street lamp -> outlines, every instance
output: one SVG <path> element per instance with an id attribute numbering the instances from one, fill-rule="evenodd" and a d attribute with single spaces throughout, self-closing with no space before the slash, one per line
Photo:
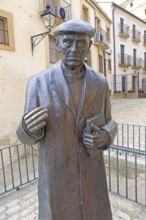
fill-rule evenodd
<path id="1" fill-rule="evenodd" d="M 48 5 L 46 5 L 46 10 L 45 10 L 41 12 L 40 11 L 40 15 L 43 21 L 45 26 L 49 31 L 39 34 L 35 35 L 31 37 L 31 47 L 32 53 L 33 55 L 33 51 L 36 46 L 41 42 L 43 38 L 51 32 L 51 28 L 53 28 L 55 21 L 56 16 L 50 11 L 50 6 Z"/>
<path id="2" fill-rule="evenodd" d="M 45 26 L 47 29 L 51 30 L 51 29 L 54 25 L 56 16 L 52 13 L 50 11 L 50 7 L 48 4 L 46 7 L 46 10 L 40 13 L 41 16 Z"/>

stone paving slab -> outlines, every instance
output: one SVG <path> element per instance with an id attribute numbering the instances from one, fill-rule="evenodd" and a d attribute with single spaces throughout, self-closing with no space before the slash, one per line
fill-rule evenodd
<path id="1" fill-rule="evenodd" d="M 130 124 L 135 125 L 142 125 L 146 126 L 146 98 L 132 99 L 120 98 L 122 99 L 111 99 L 112 111 L 112 115 L 114 120 L 118 123 Z"/>
<path id="2" fill-rule="evenodd" d="M 36 181 L 25 186 L 18 191 L 14 191 L 5 196 L 1 197 L 0 202 L 0 220 L 37 220 L 38 218 L 38 205 L 37 186 L 37 181 Z"/>
<path id="3" fill-rule="evenodd" d="M 11 192 L 8 196 L 3 196 L 0 200 L 0 220 L 38 220 L 38 207 L 37 186 L 37 181 L 34 182 L 24 187 L 19 191 L 15 192 Z M 146 208 L 132 202 L 126 199 L 120 197 L 109 192 L 109 196 L 111 204 L 113 215 L 113 220 L 145 220 L 146 218 Z"/>

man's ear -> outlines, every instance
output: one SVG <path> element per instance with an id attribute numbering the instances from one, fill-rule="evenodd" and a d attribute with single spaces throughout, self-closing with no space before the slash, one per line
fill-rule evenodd
<path id="1" fill-rule="evenodd" d="M 89 49 L 90 49 L 92 44 L 92 40 L 90 40 L 89 45 Z"/>
<path id="2" fill-rule="evenodd" d="M 87 57 L 90 50 L 92 43 L 92 39 L 91 41 L 90 39 L 89 44 L 88 50 L 86 55 Z"/>
<path id="3" fill-rule="evenodd" d="M 59 39 L 57 37 L 56 42 L 56 47 L 58 51 L 59 52 L 60 52 L 59 45 Z"/>

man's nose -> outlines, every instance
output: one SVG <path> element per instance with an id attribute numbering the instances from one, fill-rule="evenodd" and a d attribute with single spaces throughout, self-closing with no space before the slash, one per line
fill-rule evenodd
<path id="1" fill-rule="evenodd" d="M 70 51 L 75 52 L 77 51 L 77 43 L 76 42 L 72 42 L 72 44 L 70 50 Z"/>

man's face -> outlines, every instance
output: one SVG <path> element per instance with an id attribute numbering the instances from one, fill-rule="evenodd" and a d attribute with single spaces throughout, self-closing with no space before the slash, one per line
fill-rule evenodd
<path id="1" fill-rule="evenodd" d="M 67 35 L 63 35 L 59 36 L 57 43 L 58 48 L 60 52 L 62 62 L 67 66 L 71 68 L 74 68 L 81 65 L 82 64 L 84 60 L 87 55 L 90 45 L 90 40 L 89 36 L 85 35 L 77 34 L 65 34 Z"/>

